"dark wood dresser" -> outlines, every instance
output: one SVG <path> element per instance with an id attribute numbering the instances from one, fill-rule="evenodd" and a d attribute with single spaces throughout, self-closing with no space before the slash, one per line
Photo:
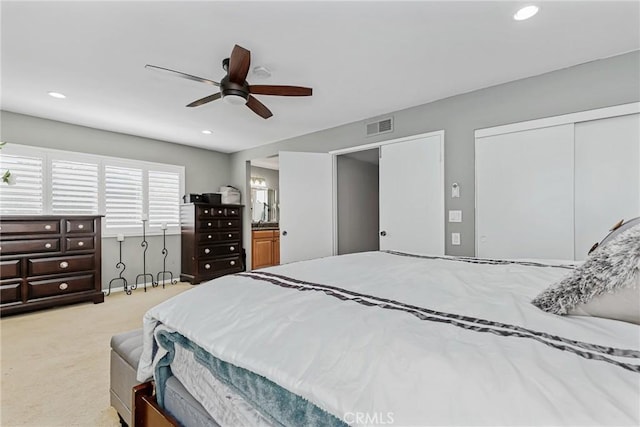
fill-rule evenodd
<path id="1" fill-rule="evenodd" d="M 0 220 L 0 315 L 19 313 L 84 301 L 103 302 L 104 298 L 101 288 L 101 216 L 2 216 Z"/>
<path id="2" fill-rule="evenodd" d="M 224 275 L 243 271 L 242 248 L 242 205 L 217 205 L 198 203 L 181 204 L 181 241 L 182 247 L 180 280 L 195 284 Z"/>

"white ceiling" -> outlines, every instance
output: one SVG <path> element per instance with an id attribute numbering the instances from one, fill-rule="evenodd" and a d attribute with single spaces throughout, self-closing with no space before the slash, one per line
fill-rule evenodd
<path id="1" fill-rule="evenodd" d="M 1 1 L 1 59 L 2 109 L 98 128 L 229 152 L 233 152 L 379 115 L 458 94 L 629 51 L 640 49 L 639 1 L 602 1 L 540 2 L 541 12 L 529 21 L 515 22 L 511 16 L 523 2 L 435 2 L 278 2 L 148 1 L 126 2 L 104 1 L 34 2 Z M 218 91 L 214 87 L 145 70 L 146 63 L 162 66 L 218 81 L 225 75 L 220 65 L 236 43 L 252 51 L 252 66 L 263 65 L 272 70 L 272 76 L 264 80 L 250 74 L 247 81 L 254 84 L 288 84 L 314 87 L 312 98 L 257 97 L 272 110 L 274 117 L 264 121 L 247 108 L 217 101 L 197 108 L 184 108 L 187 103 Z M 68 95 L 64 101 L 46 95 L 51 90 Z M 202 129 L 212 129 L 213 135 L 201 135 Z"/>

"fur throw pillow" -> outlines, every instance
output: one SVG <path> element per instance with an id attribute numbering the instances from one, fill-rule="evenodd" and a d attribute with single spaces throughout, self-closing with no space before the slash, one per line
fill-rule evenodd
<path id="1" fill-rule="evenodd" d="M 592 315 L 626 321 L 640 324 L 640 245 L 640 225 L 635 225 L 621 233 L 615 238 L 596 248 L 582 265 L 577 268 L 568 276 L 544 291 L 532 300 L 532 304 L 545 311 L 556 314 Z"/>

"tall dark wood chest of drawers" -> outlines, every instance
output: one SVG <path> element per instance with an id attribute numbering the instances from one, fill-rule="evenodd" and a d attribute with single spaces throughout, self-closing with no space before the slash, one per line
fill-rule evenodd
<path id="1" fill-rule="evenodd" d="M 198 203 L 181 204 L 181 241 L 182 247 L 180 280 L 195 284 L 228 274 L 239 272 L 243 270 L 242 250 L 242 205 L 218 205 Z"/>
<path id="2" fill-rule="evenodd" d="M 0 315 L 19 313 L 84 301 L 103 302 L 104 298 L 101 288 L 101 216 L 2 216 L 0 220 Z"/>

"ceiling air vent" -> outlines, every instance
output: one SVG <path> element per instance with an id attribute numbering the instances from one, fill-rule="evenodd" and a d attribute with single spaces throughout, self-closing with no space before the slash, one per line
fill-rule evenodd
<path id="1" fill-rule="evenodd" d="M 376 122 L 366 123 L 366 136 L 371 136 L 386 133 L 393 132 L 393 117 L 389 117 Z"/>

